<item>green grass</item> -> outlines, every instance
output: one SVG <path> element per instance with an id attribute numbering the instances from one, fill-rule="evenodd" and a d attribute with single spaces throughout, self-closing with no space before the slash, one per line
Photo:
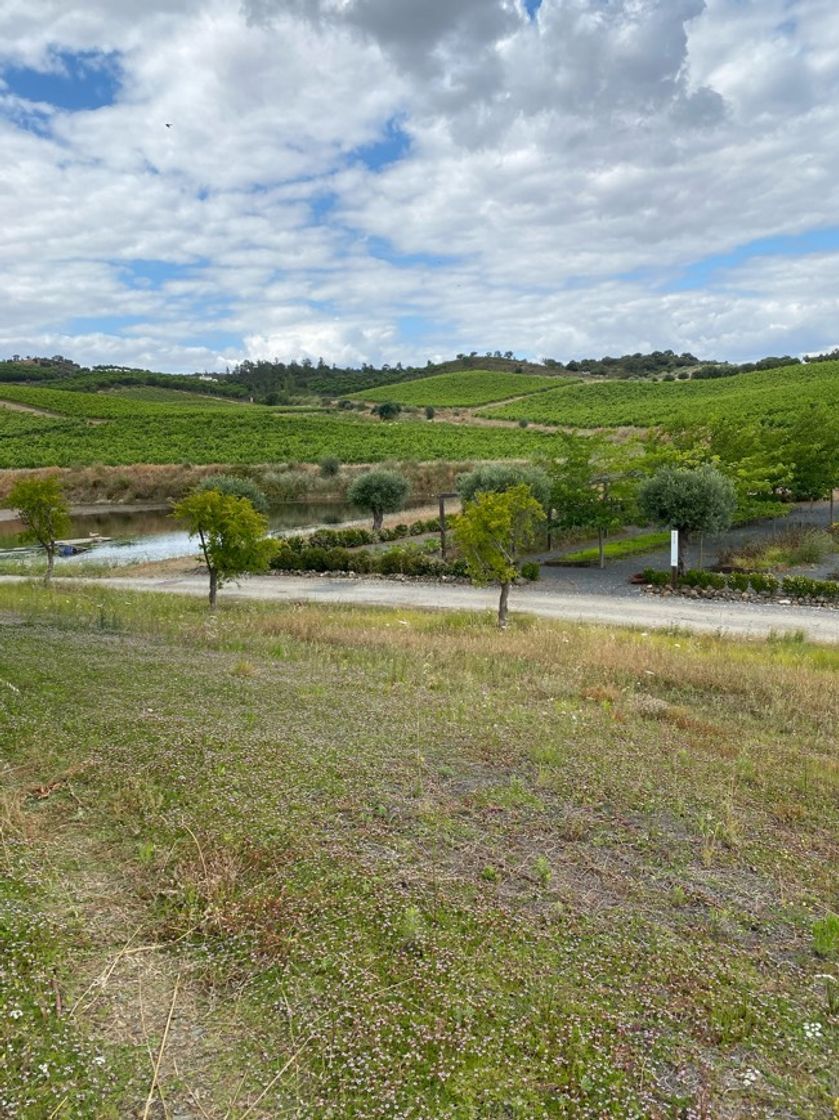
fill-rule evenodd
<path id="1" fill-rule="evenodd" d="M 618 559 L 635 555 L 641 555 L 658 550 L 667 545 L 671 539 L 669 531 L 644 534 L 616 541 L 607 542 L 604 547 L 604 555 L 606 559 Z M 597 546 L 563 554 L 563 555 L 549 563 L 564 566 L 587 566 L 598 563 L 600 554 Z"/>
<path id="2" fill-rule="evenodd" d="M 3 743 L 0 920 L 3 942 L 0 1094 L 9 1120 L 141 1115 L 170 1008 L 173 1020 L 160 1069 L 168 1115 L 319 1118 L 433 1117 L 437 1120 L 711 1116 L 820 1118 L 829 1115 L 837 1089 L 831 1047 L 835 1018 L 822 977 L 836 938 L 824 923 L 835 888 L 839 650 L 783 641 L 748 644 L 516 620 L 504 634 L 485 616 L 228 603 L 211 619 L 198 601 L 62 585 L 50 593 L 34 586 L 0 584 L 0 739 Z"/>
<path id="3" fill-rule="evenodd" d="M 632 426 L 637 427 L 676 423 L 700 423 L 714 415 L 733 416 L 745 421 L 762 419 L 787 423 L 813 404 L 826 404 L 839 398 L 839 361 L 739 374 L 726 379 L 651 383 L 624 381 L 566 385 L 524 400 L 484 411 L 480 414 L 492 418 L 527 421 L 583 428 Z"/>
<path id="4" fill-rule="evenodd" d="M 214 397 L 203 394 L 191 393 L 182 389 L 169 389 L 162 387 L 139 385 L 137 386 L 123 386 L 106 390 L 108 396 L 137 401 L 152 402 L 183 406 L 196 406 L 202 408 L 220 406 L 229 406 L 233 404 L 248 404 L 246 399 Z"/>
<path id="5" fill-rule="evenodd" d="M 445 407 L 476 406 L 557 387 L 557 378 L 482 370 L 471 370 L 433 376 L 397 384 L 377 387 L 354 393 L 351 399 L 367 400 L 377 402 L 390 401 L 405 405 Z"/>

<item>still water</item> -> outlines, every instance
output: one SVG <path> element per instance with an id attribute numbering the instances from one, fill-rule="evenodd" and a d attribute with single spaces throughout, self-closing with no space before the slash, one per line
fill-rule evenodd
<path id="1" fill-rule="evenodd" d="M 175 526 L 166 509 L 153 510 L 88 513 L 74 516 L 68 538 L 82 538 L 95 534 L 112 539 L 73 557 L 57 557 L 55 566 L 72 565 L 84 560 L 105 562 L 112 564 L 154 561 L 197 554 L 197 540 Z M 334 525 L 363 516 L 356 507 L 341 503 L 313 503 L 297 502 L 278 506 L 268 517 L 272 532 L 327 525 Z M 22 526 L 17 522 L 0 522 L 0 558 L 4 551 L 18 546 L 18 535 Z"/>

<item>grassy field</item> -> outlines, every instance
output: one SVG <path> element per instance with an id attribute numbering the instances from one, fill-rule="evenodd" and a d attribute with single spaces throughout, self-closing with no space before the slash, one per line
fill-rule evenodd
<path id="1" fill-rule="evenodd" d="M 838 933 L 827 918 L 836 887 L 838 651 L 789 641 L 754 644 L 515 621 L 505 634 L 481 618 L 444 614 L 228 604 L 212 619 L 199 603 L 125 593 L 0 585 L 0 731 L 2 758 L 0 917 L 0 1111 L 12 1120 L 141 1116 L 151 1094 L 150 1117 L 483 1120 L 829 1117 L 839 1090 L 832 1058 L 839 998 L 835 980 Z"/>
<path id="2" fill-rule="evenodd" d="M 214 397 L 185 391 L 181 389 L 170 389 L 154 386 L 124 386 L 107 390 L 108 396 L 137 401 L 161 403 L 179 406 L 196 406 L 200 408 L 248 404 L 247 400 L 232 398 Z"/>
<path id="3" fill-rule="evenodd" d="M 481 415 L 493 418 L 536 422 L 583 428 L 632 426 L 641 427 L 673 423 L 699 423 L 713 415 L 735 416 L 745 421 L 763 419 L 787 423 L 812 404 L 828 404 L 839 400 L 839 362 L 826 362 L 807 366 L 795 366 L 743 374 L 715 380 L 659 382 L 655 383 L 622 381 L 566 385 L 508 405 L 486 410 Z"/>
<path id="4" fill-rule="evenodd" d="M 476 406 L 557 387 L 558 378 L 480 370 L 471 370 L 439 375 L 392 385 L 387 385 L 354 393 L 352 399 L 380 402 L 390 401 L 406 405 L 445 407 Z"/>

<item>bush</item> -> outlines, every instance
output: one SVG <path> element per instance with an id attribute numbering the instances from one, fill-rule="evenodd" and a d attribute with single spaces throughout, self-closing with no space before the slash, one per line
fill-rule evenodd
<path id="1" fill-rule="evenodd" d="M 327 457 L 320 460 L 319 466 L 322 477 L 327 478 L 334 478 L 339 474 L 341 465 L 340 460 L 334 457 Z"/>
<path id="2" fill-rule="evenodd" d="M 751 589 L 759 593 L 766 593 L 775 594 L 780 586 L 780 581 L 773 575 L 756 572 L 748 573 L 748 581 Z"/>
<path id="3" fill-rule="evenodd" d="M 521 576 L 528 581 L 534 582 L 539 580 L 541 572 L 540 565 L 534 561 L 523 563 L 520 568 Z"/>
<path id="4" fill-rule="evenodd" d="M 726 587 L 726 577 L 717 573 L 700 570 L 688 570 L 679 580 L 679 585 L 690 588 L 705 589 L 721 589 Z"/>
<path id="5" fill-rule="evenodd" d="M 264 492 L 251 479 L 235 477 L 231 475 L 219 474 L 208 476 L 201 481 L 195 489 L 200 492 L 214 491 L 233 497 L 247 499 L 259 513 L 265 514 L 268 510 L 268 501 Z"/>
<path id="6" fill-rule="evenodd" d="M 425 416 L 427 420 L 433 420 L 435 416 L 435 411 L 434 407 L 429 405 L 425 409 Z"/>
<path id="7" fill-rule="evenodd" d="M 817 580 L 802 576 L 787 576 L 781 582 L 781 590 L 785 595 L 798 598 L 825 598 L 839 601 L 839 583 L 828 580 Z"/>
<path id="8" fill-rule="evenodd" d="M 545 510 L 549 507 L 551 498 L 551 480 L 542 468 L 499 463 L 482 465 L 466 473 L 459 475 L 456 481 L 456 488 L 464 504 L 475 499 L 477 494 L 483 492 L 505 492 L 515 486 L 523 484 L 528 486 L 536 499 Z"/>
<path id="9" fill-rule="evenodd" d="M 671 578 L 670 573 L 663 571 L 659 571 L 649 568 L 645 568 L 642 573 L 642 577 L 645 583 L 652 586 L 659 587 L 668 586 Z"/>

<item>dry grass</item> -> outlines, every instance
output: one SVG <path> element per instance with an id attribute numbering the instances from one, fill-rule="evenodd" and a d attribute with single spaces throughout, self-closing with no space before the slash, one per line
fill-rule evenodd
<path id="1" fill-rule="evenodd" d="M 325 1117 L 574 1118 L 770 1117 L 818 1120 L 835 1096 L 829 1036 L 835 1021 L 820 976 L 836 966 L 813 952 L 812 927 L 833 905 L 837 848 L 837 651 L 792 642 L 730 643 L 707 637 L 635 633 L 516 619 L 503 634 L 481 617 L 404 611 L 228 604 L 211 620 L 198 602 L 88 588 L 70 593 L 2 586 L 0 605 L 28 624 L 8 628 L 0 676 L 21 690 L 3 695 L 2 732 L 10 744 L 3 813 L 7 882 L 38 889 L 26 906 L 0 891 L 0 918 L 20 913 L 13 939 L 32 966 L 16 975 L 16 996 L 28 1010 L 26 1045 L 13 1069 L 15 1094 L 35 1084 L 47 1115 L 65 1095 L 81 1120 L 107 1100 L 118 1115 L 141 1115 L 160 1053 L 159 1116 Z M 54 1000 L 49 977 L 58 976 L 65 1008 L 82 998 L 72 1026 L 52 1035 L 33 1009 Z M 36 1078 L 46 1037 L 71 1071 L 47 1086 Z M 31 946 L 40 915 L 49 915 L 50 950 Z M 161 1038 L 181 977 L 165 1048 Z"/>

